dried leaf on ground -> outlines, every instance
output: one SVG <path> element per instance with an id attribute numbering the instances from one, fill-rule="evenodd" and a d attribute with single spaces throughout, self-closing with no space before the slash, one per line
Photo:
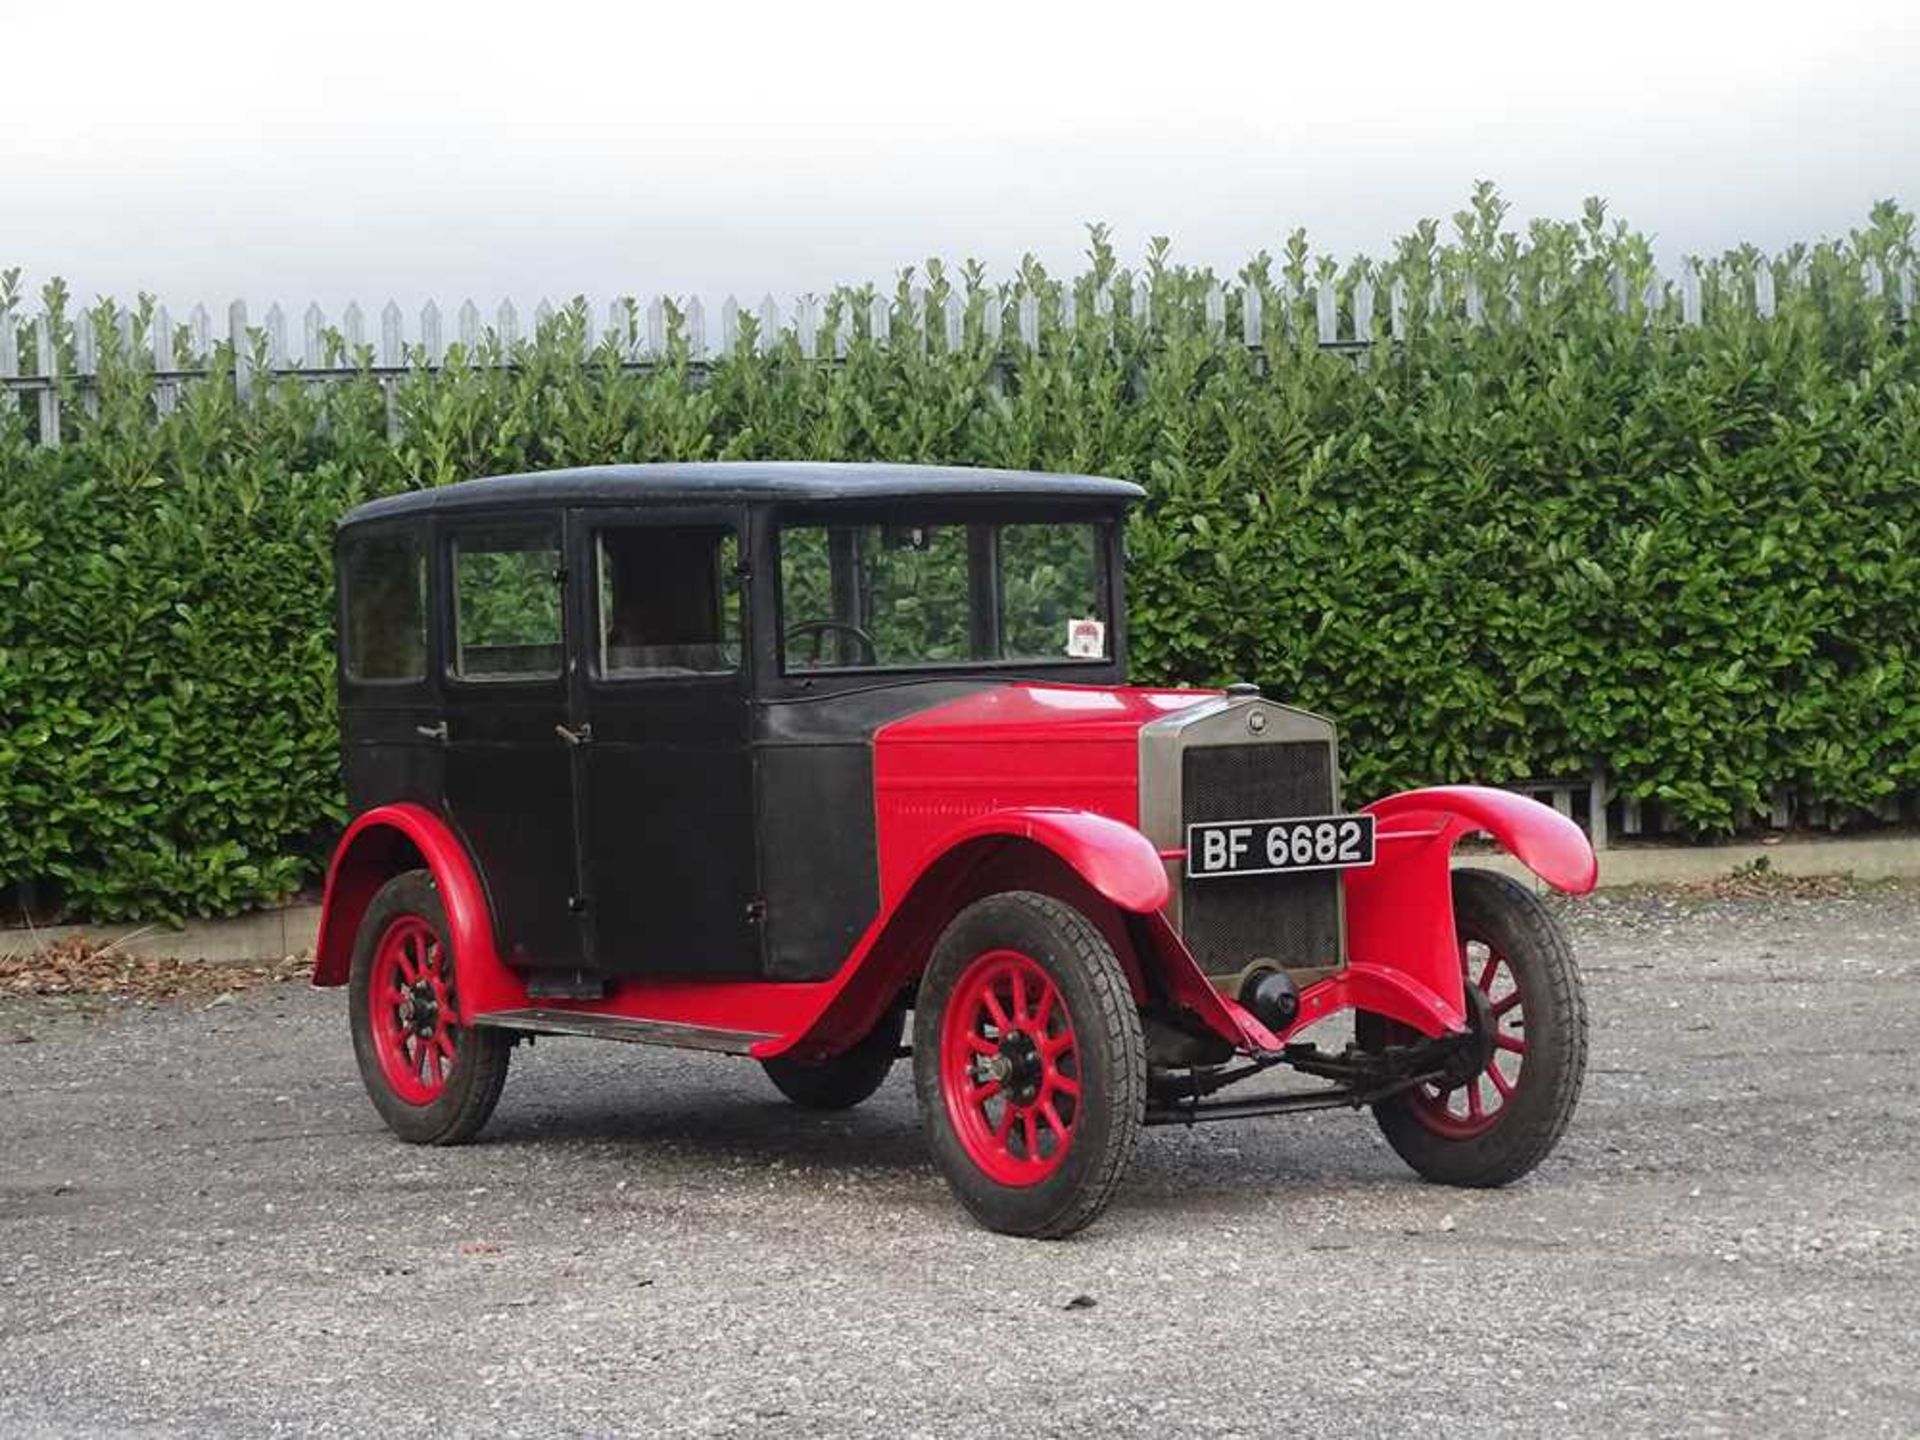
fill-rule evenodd
<path id="1" fill-rule="evenodd" d="M 219 963 L 142 956 L 117 949 L 112 943 L 74 935 L 48 945 L 31 954 L 0 956 L 0 995 L 124 997 L 145 1000 L 214 996 L 272 982 L 303 977 L 310 968 L 309 958 L 296 954 L 265 962 Z"/>

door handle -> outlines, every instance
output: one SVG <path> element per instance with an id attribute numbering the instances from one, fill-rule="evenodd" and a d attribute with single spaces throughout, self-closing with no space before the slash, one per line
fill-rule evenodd
<path id="1" fill-rule="evenodd" d="M 577 730 L 571 730 L 567 726 L 557 724 L 554 728 L 557 735 L 571 746 L 580 746 L 590 743 L 592 739 L 592 728 L 590 723 L 582 723 Z"/>
<path id="2" fill-rule="evenodd" d="M 417 734 L 424 738 L 437 741 L 443 744 L 448 742 L 448 726 L 444 719 L 433 725 L 416 725 L 415 729 Z"/>

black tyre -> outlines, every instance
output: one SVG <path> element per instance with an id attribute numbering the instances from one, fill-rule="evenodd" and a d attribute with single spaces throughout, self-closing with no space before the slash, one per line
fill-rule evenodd
<path id="1" fill-rule="evenodd" d="M 511 1050 L 511 1039 L 496 1031 L 462 1027 L 456 1023 L 457 964 L 441 899 L 428 871 L 416 869 L 389 880 L 370 902 L 356 937 L 349 982 L 350 1023 L 361 1076 L 376 1110 L 395 1133 L 410 1143 L 448 1145 L 471 1139 L 492 1115 L 505 1081 Z"/>
<path id="2" fill-rule="evenodd" d="M 761 1063 L 773 1085 L 791 1102 L 805 1109 L 830 1111 L 850 1108 L 870 1098 L 884 1082 L 898 1055 L 904 1028 L 904 1007 L 891 1007 L 867 1036 L 843 1053 L 815 1063 L 778 1057 Z"/>
<path id="3" fill-rule="evenodd" d="M 1008 892 L 977 901 L 959 914 L 940 937 L 920 986 L 915 1007 L 913 1057 L 919 1108 L 934 1156 L 958 1199 L 981 1224 L 1001 1233 L 1055 1239 L 1082 1229 L 1100 1214 L 1121 1182 L 1138 1142 L 1146 1097 L 1146 1057 L 1139 1014 L 1123 968 L 1096 926 L 1070 905 L 1036 893 Z"/>
<path id="4" fill-rule="evenodd" d="M 1587 1047 L 1587 1014 L 1580 975 L 1565 931 L 1534 894 L 1510 878 L 1490 871 L 1461 868 L 1453 873 L 1452 893 L 1465 972 L 1469 1019 L 1481 1041 L 1479 1069 L 1463 1083 L 1422 1085 L 1374 1105 L 1375 1118 L 1395 1151 L 1424 1179 L 1457 1186 L 1496 1188 L 1529 1173 L 1553 1150 L 1573 1115 L 1583 1081 Z M 1360 1044 L 1372 1047 L 1387 1038 L 1408 1038 L 1378 1016 L 1362 1015 L 1358 1029 Z"/>

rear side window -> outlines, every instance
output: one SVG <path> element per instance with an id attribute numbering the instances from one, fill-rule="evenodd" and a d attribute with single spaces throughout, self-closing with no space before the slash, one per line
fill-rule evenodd
<path id="1" fill-rule="evenodd" d="M 735 532 L 725 527 L 633 527 L 603 529 L 596 536 L 598 639 L 596 662 L 600 675 L 613 679 L 678 677 L 729 673 L 739 669 L 741 624 L 738 550 Z"/>
<path id="2" fill-rule="evenodd" d="M 454 675 L 468 680 L 517 680 L 559 677 L 563 662 L 561 565 L 558 527 L 539 525 L 492 528 L 456 533 L 453 543 L 455 619 Z"/>
<path id="3" fill-rule="evenodd" d="M 350 680 L 366 683 L 419 681 L 425 678 L 427 646 L 426 579 L 425 550 L 415 535 L 387 535 L 353 540 L 346 548 L 342 572 L 345 597 L 346 631 L 343 648 L 345 673 Z"/>

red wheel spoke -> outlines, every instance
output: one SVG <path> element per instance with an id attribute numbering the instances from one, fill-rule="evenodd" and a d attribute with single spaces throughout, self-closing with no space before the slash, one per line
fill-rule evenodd
<path id="1" fill-rule="evenodd" d="M 998 1053 L 998 1046 L 992 1041 L 975 1031 L 969 1030 L 965 1033 L 964 1042 L 974 1053 L 992 1056 Z"/>
<path id="2" fill-rule="evenodd" d="M 1003 1092 L 1001 1082 L 997 1080 L 990 1080 L 971 1089 L 967 1095 L 967 1103 L 974 1105 L 981 1105 Z"/>
<path id="3" fill-rule="evenodd" d="M 1011 1022 L 1005 1010 L 990 987 L 982 992 L 982 1001 L 996 1027 L 1003 1034 L 1011 1028 Z"/>
<path id="4" fill-rule="evenodd" d="M 1034 1025 L 1037 1030 L 1044 1033 L 1052 1017 L 1057 991 L 1052 985 L 1048 984 L 1042 990 L 1039 1003 L 1034 1014 Z"/>
<path id="5" fill-rule="evenodd" d="M 992 1132 L 994 1141 L 1004 1147 L 1010 1136 L 1016 1116 L 1015 1108 L 1009 1103 L 1003 1105 L 1001 1116 Z"/>
<path id="6" fill-rule="evenodd" d="M 1069 1127 L 1059 1114 L 1051 1100 L 1042 1100 L 1040 1107 L 1041 1116 L 1055 1133 L 1062 1146 L 1069 1137 Z"/>
<path id="7" fill-rule="evenodd" d="M 1482 968 L 1478 981 L 1478 988 L 1484 993 L 1489 993 L 1500 964 L 1499 954 L 1489 949 L 1487 958 Z"/>
<path id="8" fill-rule="evenodd" d="M 1015 969 L 1010 976 L 1010 991 L 1012 1006 L 1011 1015 L 1016 1020 L 1028 1019 L 1027 995 L 1021 971 Z"/>
<path id="9" fill-rule="evenodd" d="M 1044 1059 L 1048 1061 L 1050 1066 L 1061 1056 L 1073 1049 L 1075 1041 L 1070 1030 L 1057 1036 L 1043 1036 L 1037 1043 L 1037 1048 Z"/>
<path id="10" fill-rule="evenodd" d="M 1050 1069 L 1047 1077 L 1053 1090 L 1076 1099 L 1081 1096 L 1081 1087 L 1077 1080 Z"/>
<path id="11" fill-rule="evenodd" d="M 1506 1033 L 1500 1033 L 1495 1036 L 1495 1044 L 1498 1049 L 1517 1054 L 1525 1054 L 1527 1047 L 1525 1040 Z"/>
<path id="12" fill-rule="evenodd" d="M 1029 1107 L 1020 1112 L 1021 1125 L 1026 1148 L 1026 1158 L 1030 1160 L 1038 1159 L 1038 1130 L 1035 1112 Z"/>
<path id="13" fill-rule="evenodd" d="M 1517 988 L 1491 1006 L 1491 1013 L 1496 1018 L 1502 1017 L 1521 1003 L 1522 996 Z"/>
<path id="14" fill-rule="evenodd" d="M 435 1036 L 435 1044 L 442 1056 L 449 1062 L 453 1061 L 456 1056 L 456 1048 L 452 1033 L 443 1027 Z"/>
<path id="15" fill-rule="evenodd" d="M 1484 1114 L 1478 1080 L 1477 1078 L 1466 1086 L 1468 1118 L 1475 1121 L 1484 1118 Z"/>
<path id="16" fill-rule="evenodd" d="M 1512 1083 L 1495 1064 L 1490 1063 L 1485 1072 L 1492 1082 L 1495 1088 L 1500 1094 L 1503 1100 L 1511 1098 L 1515 1089 Z"/>

